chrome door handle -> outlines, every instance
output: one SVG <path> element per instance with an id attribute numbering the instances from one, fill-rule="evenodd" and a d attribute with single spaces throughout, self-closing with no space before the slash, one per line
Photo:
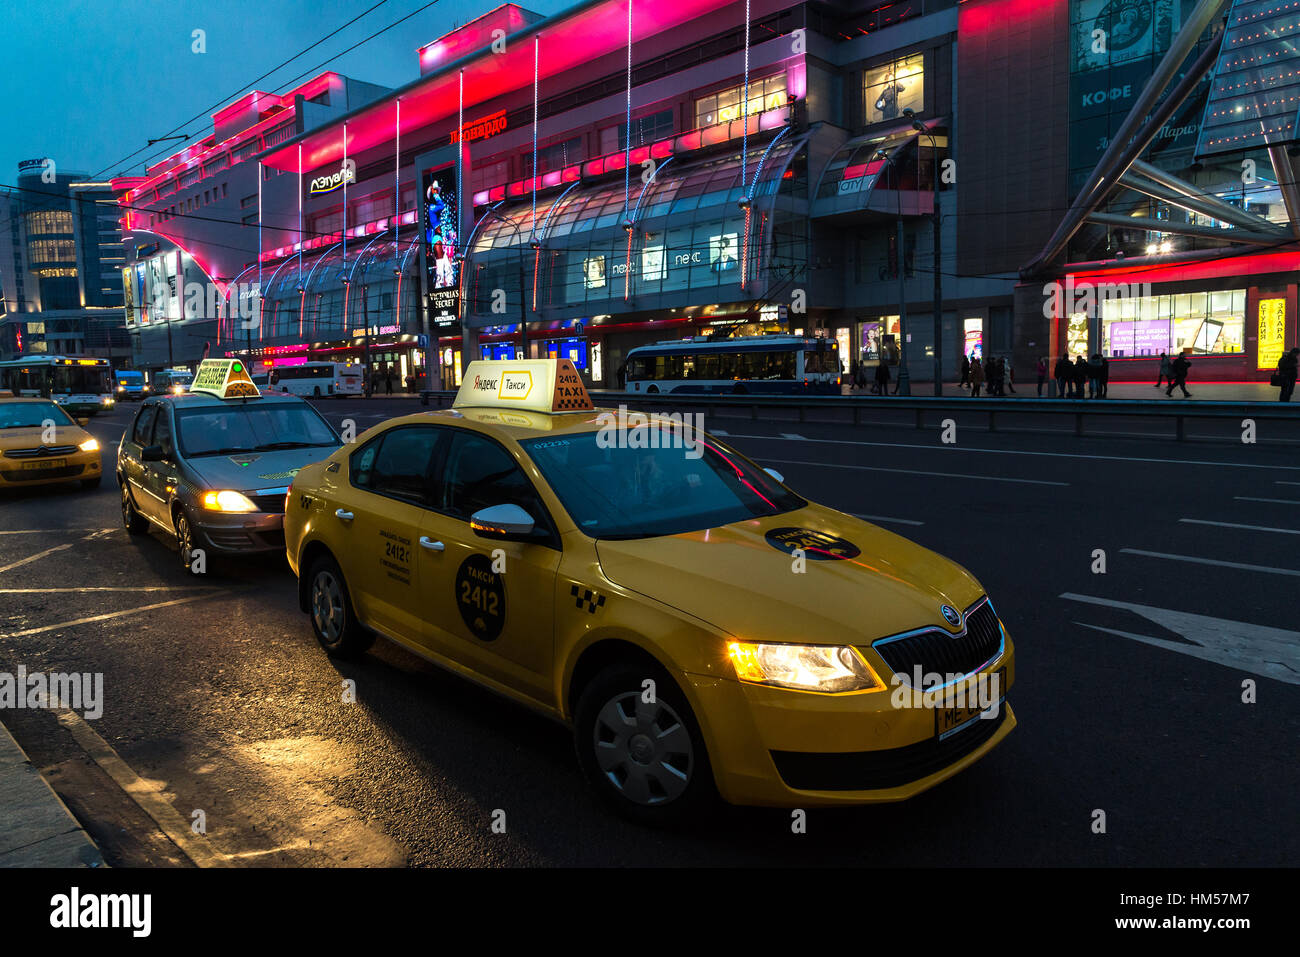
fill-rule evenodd
<path id="1" fill-rule="evenodd" d="M 336 517 L 342 521 L 349 522 L 354 519 L 354 515 L 351 511 L 346 511 L 339 507 L 334 513 Z"/>
<path id="2" fill-rule="evenodd" d="M 436 551 L 440 552 L 445 550 L 444 542 L 432 540 L 426 536 L 422 536 L 419 540 L 420 545 L 424 548 L 432 551 Z"/>

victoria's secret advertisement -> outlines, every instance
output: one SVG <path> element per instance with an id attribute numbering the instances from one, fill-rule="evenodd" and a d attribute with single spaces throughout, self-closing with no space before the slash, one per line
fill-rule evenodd
<path id="1" fill-rule="evenodd" d="M 425 172 L 423 179 L 424 210 L 423 215 L 426 263 L 426 289 L 429 301 L 430 322 L 437 327 L 457 325 L 459 319 L 458 284 L 458 265 L 455 258 L 458 247 L 457 224 L 457 203 L 454 168 L 450 165 Z"/>

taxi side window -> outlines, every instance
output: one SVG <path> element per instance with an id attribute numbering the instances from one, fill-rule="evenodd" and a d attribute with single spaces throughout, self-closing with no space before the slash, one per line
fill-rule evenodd
<path id="1" fill-rule="evenodd" d="M 157 408 L 157 404 L 149 404 L 142 408 L 135 422 L 132 437 L 133 442 L 143 447 L 149 446 Z"/>
<path id="2" fill-rule="evenodd" d="M 496 442 L 473 433 L 458 433 L 454 438 L 443 477 L 443 497 L 442 510 L 456 517 L 467 521 L 473 513 L 487 507 L 504 504 L 518 505 L 530 514 L 539 525 L 546 525 L 546 512 L 531 483 L 513 458 Z"/>
<path id="3" fill-rule="evenodd" d="M 440 438 L 440 430 L 427 427 L 402 427 L 388 431 L 353 454 L 350 464 L 352 485 L 372 492 L 423 506 L 432 505 L 430 473 L 433 457 Z"/>

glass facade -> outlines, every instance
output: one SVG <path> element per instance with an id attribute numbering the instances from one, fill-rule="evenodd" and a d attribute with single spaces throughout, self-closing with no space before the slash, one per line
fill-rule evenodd
<path id="1" fill-rule="evenodd" d="M 916 53 L 864 70 L 864 113 L 866 124 L 870 124 L 898 119 L 906 108 L 920 114 L 924 109 L 924 54 Z"/>
<path id="2" fill-rule="evenodd" d="M 578 187 L 538 203 L 535 218 L 529 203 L 508 212 L 492 211 L 475 235 L 466 265 L 465 292 L 467 314 L 492 315 L 494 290 L 508 290 L 511 303 L 522 278 L 530 309 L 584 305 L 596 313 L 610 313 L 625 296 L 642 296 L 690 290 L 714 290 L 740 283 L 742 268 L 749 279 L 800 268 L 806 261 L 806 228 L 792 226 L 793 216 L 784 216 L 775 201 L 779 193 L 792 191 L 796 178 L 790 166 L 797 143 L 777 143 L 764 159 L 764 150 L 752 149 L 745 170 L 753 188 L 753 205 L 748 221 L 750 242 L 745 244 L 747 218 L 738 201 L 749 192 L 741 182 L 742 164 L 737 154 L 676 168 L 663 164 L 662 172 L 643 189 L 636 177 L 626 195 L 620 178 L 588 188 Z M 634 219 L 637 227 L 630 232 L 621 224 Z"/>

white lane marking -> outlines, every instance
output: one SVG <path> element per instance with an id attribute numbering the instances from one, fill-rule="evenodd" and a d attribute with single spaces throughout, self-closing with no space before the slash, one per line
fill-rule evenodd
<path id="1" fill-rule="evenodd" d="M 1275 484 L 1290 485 L 1300 485 L 1300 482 L 1295 481 L 1275 480 Z"/>
<path id="2" fill-rule="evenodd" d="M 1095 630 L 1128 638 L 1157 647 L 1293 684 L 1300 684 L 1300 633 L 1277 628 L 1199 615 L 1186 612 L 1070 593 L 1059 596 L 1068 600 L 1128 610 L 1176 633 L 1191 643 L 1187 644 L 1081 622 L 1075 623 Z"/>
<path id="3" fill-rule="evenodd" d="M 66 728 L 80 747 L 159 827 L 168 838 L 198 867 L 221 866 L 228 863 L 226 856 L 212 846 L 204 836 L 193 834 L 189 823 L 163 795 L 158 785 L 146 781 L 136 774 L 107 742 L 80 716 L 68 709 L 59 709 L 55 713 L 60 724 Z"/>
<path id="4" fill-rule="evenodd" d="M 718 429 L 708 429 L 708 434 L 719 436 L 730 436 L 731 433 L 727 431 Z"/>
<path id="5" fill-rule="evenodd" d="M 47 556 L 72 547 L 72 543 L 67 543 L 61 545 L 55 546 L 30 556 L 7 565 L 0 567 L 0 574 L 19 567 L 36 561 Z"/>
<path id="6" fill-rule="evenodd" d="M 972 474 L 903 469 L 816 462 L 809 462 L 797 460 L 774 460 L 763 457 L 764 461 L 780 464 L 790 464 L 821 468 L 835 468 L 930 476 L 957 478 L 964 480 L 979 480 L 1021 484 L 1029 484 L 1068 487 L 1069 483 L 1053 481 L 977 475 Z"/>
<path id="7" fill-rule="evenodd" d="M 780 437 L 788 440 L 807 441 L 806 437 L 802 435 L 793 433 L 781 433 Z"/>
<path id="8" fill-rule="evenodd" d="M 1296 577 L 1300 577 L 1300 570 L 1231 562 L 1205 558 L 1127 548 L 1121 548 L 1122 553 L 1181 561 L 1185 562 L 1269 573 Z"/>
<path id="9" fill-rule="evenodd" d="M 1180 460 L 1164 458 L 1133 457 L 1002 449 L 987 449 L 956 445 L 927 445 L 907 443 L 873 442 L 857 440 L 812 438 L 805 441 L 830 444 L 890 448 L 907 448 L 948 452 L 952 451 L 1081 459 L 1183 465 L 1197 465 L 1296 471 L 1300 471 L 1300 466 L 1267 465 L 1252 463 L 1210 461 L 1202 460 Z M 783 441 L 783 437 L 770 435 L 747 435 L 735 434 L 732 438 Z M 1063 430 L 1061 434 L 1074 434 Z"/>
<path id="10" fill-rule="evenodd" d="M 921 526 L 925 523 L 920 521 L 882 516 L 861 514 L 857 513 L 849 513 L 854 517 L 868 521 L 875 522 L 902 524 L 914 526 Z"/>
<path id="11" fill-rule="evenodd" d="M 4 566 L 0 568 L 0 574 L 33 562 L 54 553 L 71 548 L 73 543 L 67 543 L 55 546 Z M 110 528 L 97 530 L 82 537 L 79 541 L 88 541 L 115 530 Z"/>
<path id="12" fill-rule="evenodd" d="M 40 588 L 0 588 L 0 594 L 46 594 L 96 592 L 152 592 L 175 591 L 209 591 L 218 590 L 219 586 L 93 586 L 87 587 Z"/>
<path id="13" fill-rule="evenodd" d="M 75 626 L 127 616 L 166 607 L 174 606 L 225 594 L 225 590 L 215 589 L 213 591 L 203 594 L 92 616 L 24 630 L 11 633 L 0 633 L 0 639 L 22 637 Z"/>
<path id="14" fill-rule="evenodd" d="M 1292 500 L 1245 496 L 1234 496 L 1234 499 L 1240 501 L 1248 501 L 1265 503 L 1284 504 L 1300 505 L 1300 500 Z"/>
<path id="15" fill-rule="evenodd" d="M 1300 530 L 1226 522 L 1194 519 L 1190 518 L 1180 518 L 1179 522 L 1184 523 L 1204 525 L 1239 529 L 1300 535 Z"/>

